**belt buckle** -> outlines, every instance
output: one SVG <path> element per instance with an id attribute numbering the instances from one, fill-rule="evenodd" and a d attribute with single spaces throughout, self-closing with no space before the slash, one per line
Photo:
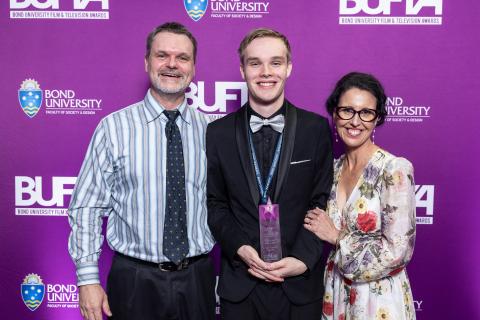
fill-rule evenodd
<path id="1" fill-rule="evenodd" d="M 158 268 L 162 271 L 166 272 L 179 271 L 187 268 L 189 264 L 189 262 L 188 258 L 185 258 L 177 264 L 176 264 L 172 262 L 168 262 L 160 263 L 158 266 Z"/>
<path id="2" fill-rule="evenodd" d="M 175 269 L 171 268 L 168 262 L 166 263 L 160 263 L 158 266 L 158 267 L 160 271 L 169 272 L 177 270 Z M 172 265 L 174 265 L 173 262 Z M 166 267 L 168 266 L 170 267 Z"/>

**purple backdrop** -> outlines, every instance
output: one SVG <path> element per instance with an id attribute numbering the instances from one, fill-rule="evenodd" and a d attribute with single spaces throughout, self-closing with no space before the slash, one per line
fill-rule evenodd
<path id="1" fill-rule="evenodd" d="M 236 109 L 247 95 L 240 75 L 236 50 L 241 39 L 252 28 L 265 26 L 277 29 L 289 37 L 293 51 L 293 72 L 287 84 L 287 97 L 296 105 L 325 115 L 324 102 L 338 77 L 352 70 L 372 72 L 384 83 L 389 97 L 389 117 L 385 125 L 375 133 L 375 142 L 396 155 L 403 155 L 414 163 L 417 188 L 417 244 L 413 260 L 408 268 L 413 290 L 418 319 L 478 319 L 480 315 L 479 241 L 475 233 L 480 227 L 477 183 L 480 177 L 476 158 L 479 154 L 477 109 L 474 105 L 480 87 L 478 58 L 480 21 L 480 4 L 474 0 L 457 1 L 427 0 L 365 0 L 299 1 L 277 0 L 208 0 L 162 1 L 145 0 L 138 3 L 124 1 L 34 0 L 13 0 L 0 2 L 0 37 L 2 44 L 0 55 L 0 89 L 4 122 L 0 129 L 2 139 L 0 175 L 0 249 L 0 300 L 3 306 L 3 319 L 80 319 L 73 264 L 67 252 L 68 223 L 65 214 L 75 179 L 94 128 L 101 118 L 113 111 L 142 99 L 148 86 L 143 59 L 146 34 L 157 25 L 170 20 L 180 21 L 193 31 L 199 42 L 197 72 L 189 94 L 189 103 L 216 117 Z M 25 304 L 21 294 L 21 286 L 25 278 L 43 299 L 42 304 Z M 102 278 L 105 279 L 111 254 L 106 246 L 101 259 Z M 191 18 L 186 8 L 198 5 Z"/>

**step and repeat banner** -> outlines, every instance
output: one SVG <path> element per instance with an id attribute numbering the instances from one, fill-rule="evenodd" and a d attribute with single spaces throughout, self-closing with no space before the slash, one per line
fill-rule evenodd
<path id="1" fill-rule="evenodd" d="M 138 1 L 106 0 L 2 0 L 0 4 L 0 95 L 1 99 L 0 232 L 0 297 L 3 319 L 80 319 L 74 266 L 67 251 L 69 228 L 66 212 L 79 169 L 92 134 L 98 122 L 109 113 L 143 99 L 149 84 L 144 68 L 145 38 L 154 27 L 167 21 L 177 21 L 186 25 L 199 41 L 196 75 L 187 92 L 188 103 L 215 119 L 235 110 L 247 100 L 247 90 L 239 72 L 239 59 L 236 51 L 243 36 L 255 27 L 271 27 L 287 35 L 292 45 L 293 72 L 286 85 L 287 98 L 297 106 L 325 115 L 324 102 L 338 79 L 349 71 L 371 72 L 382 81 L 388 94 L 388 117 L 384 126 L 376 130 L 375 143 L 396 155 L 407 157 L 415 166 L 417 214 L 417 238 L 414 256 L 408 267 L 418 319 L 480 319 L 480 256 L 478 232 L 480 228 L 479 182 L 478 103 L 480 61 L 479 57 L 480 3 L 474 0 L 322 0 L 146 0 Z M 99 265 L 103 282 L 107 274 L 112 253 L 105 244 Z"/>

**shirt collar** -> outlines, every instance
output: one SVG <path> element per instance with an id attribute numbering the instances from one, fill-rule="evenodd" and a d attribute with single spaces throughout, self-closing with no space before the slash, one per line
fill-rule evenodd
<path id="1" fill-rule="evenodd" d="M 158 103 L 152 95 L 149 88 L 146 95 L 144 100 L 145 108 L 146 122 L 149 123 L 160 117 L 167 122 L 167 117 L 162 112 L 166 109 L 159 103 Z M 188 111 L 187 103 L 187 99 L 186 98 L 178 105 L 176 109 L 180 112 L 180 118 L 189 125 L 191 123 L 190 114 Z"/>

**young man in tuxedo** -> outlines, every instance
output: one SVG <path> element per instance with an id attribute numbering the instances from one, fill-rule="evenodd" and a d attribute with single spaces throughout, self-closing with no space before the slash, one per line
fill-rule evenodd
<path id="1" fill-rule="evenodd" d="M 327 120 L 319 115 L 297 108 L 285 99 L 284 86 L 292 70 L 290 47 L 287 37 L 272 29 L 256 29 L 246 36 L 240 44 L 240 71 L 247 84 L 249 92 L 248 102 L 237 111 L 210 124 L 207 129 L 207 151 L 208 167 L 207 190 L 208 224 L 222 251 L 221 272 L 218 290 L 221 301 L 221 315 L 225 319 L 317 319 L 321 316 L 323 287 L 323 264 L 320 260 L 324 243 L 303 227 L 304 218 L 308 210 L 316 207 L 324 209 L 329 195 L 332 181 L 332 155 L 331 138 Z M 279 206 L 281 256 L 279 261 L 267 262 L 260 257 L 259 205 L 265 204 L 268 199 Z"/>

